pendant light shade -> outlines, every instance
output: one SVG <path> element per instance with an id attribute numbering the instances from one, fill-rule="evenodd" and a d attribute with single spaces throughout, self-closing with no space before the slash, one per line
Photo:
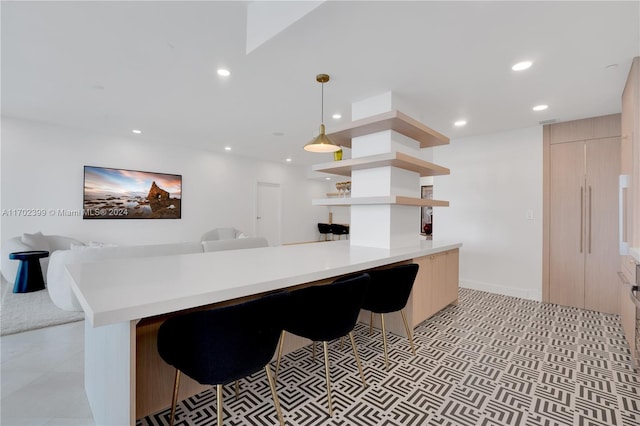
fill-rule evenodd
<path id="1" fill-rule="evenodd" d="M 319 135 L 305 145 L 304 148 L 306 151 L 323 153 L 337 151 L 341 149 L 339 145 L 337 145 L 326 136 L 325 132 L 323 108 L 323 89 L 324 83 L 329 81 L 330 77 L 326 74 L 320 74 L 316 76 L 316 81 L 322 84 L 322 93 L 321 116 L 321 122 Z"/>

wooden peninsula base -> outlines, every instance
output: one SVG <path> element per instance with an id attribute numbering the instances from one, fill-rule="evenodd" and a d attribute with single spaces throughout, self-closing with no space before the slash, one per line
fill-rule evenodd
<path id="1" fill-rule="evenodd" d="M 136 326 L 136 418 L 138 419 L 161 410 L 169 406 L 171 402 L 175 370 L 161 359 L 157 351 L 157 333 L 160 326 L 166 319 L 179 313 L 173 313 L 152 318 L 143 319 Z M 405 312 L 412 327 L 416 326 L 450 304 L 457 304 L 458 292 L 458 272 L 459 250 L 455 249 L 373 269 L 384 269 L 400 264 L 414 262 L 420 265 L 419 271 L 406 307 Z M 187 376 L 182 376 L 178 399 L 182 400 L 211 388 L 211 386 L 201 385 Z M 385 317 L 386 331 L 407 337 L 400 313 L 393 313 Z M 311 340 L 288 334 L 285 343 L 284 353 L 288 353 L 310 344 Z M 290 290 L 315 285 L 323 285 L 333 282 L 333 278 L 296 286 Z M 363 310 L 358 318 L 360 323 L 369 324 L 370 313 Z M 199 308 L 206 309 L 225 304 L 238 303 L 239 299 Z M 374 327 L 380 328 L 380 316 L 374 315 Z"/>

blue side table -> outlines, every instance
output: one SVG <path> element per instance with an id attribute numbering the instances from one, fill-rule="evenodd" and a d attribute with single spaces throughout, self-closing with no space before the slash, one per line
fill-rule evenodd
<path id="1" fill-rule="evenodd" d="M 45 286 L 39 258 L 44 258 L 49 256 L 49 251 L 24 251 L 22 252 L 9 253 L 9 258 L 15 260 L 20 260 L 20 262 L 16 276 L 13 291 L 15 293 L 23 293 L 43 290 Z"/>

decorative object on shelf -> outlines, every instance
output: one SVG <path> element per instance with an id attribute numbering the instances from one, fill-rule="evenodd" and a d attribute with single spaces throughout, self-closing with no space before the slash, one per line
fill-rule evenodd
<path id="1" fill-rule="evenodd" d="M 324 84 L 330 80 L 330 76 L 326 74 L 319 74 L 315 77 L 317 82 L 321 83 L 322 88 L 321 119 L 320 132 L 318 136 L 304 146 L 305 151 L 325 153 L 326 152 L 334 152 L 340 150 L 341 148 L 325 135 L 324 117 L 323 110 L 323 90 Z"/>
<path id="2" fill-rule="evenodd" d="M 422 206 L 421 211 L 421 219 L 420 232 L 428 236 L 432 234 L 433 216 L 433 206 Z M 433 186 L 431 185 L 421 186 L 421 199 L 433 199 Z"/>
<path id="3" fill-rule="evenodd" d="M 333 154 L 334 156 L 334 161 L 341 161 L 343 156 L 343 151 L 344 150 L 340 149 L 336 151 L 335 150 Z"/>
<path id="4" fill-rule="evenodd" d="M 337 182 L 335 185 L 338 192 L 338 196 L 347 196 L 348 193 L 350 193 L 351 187 L 351 181 L 346 181 L 348 182 Z"/>

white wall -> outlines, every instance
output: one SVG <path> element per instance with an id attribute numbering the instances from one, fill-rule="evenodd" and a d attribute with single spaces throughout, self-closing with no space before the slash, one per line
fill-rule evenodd
<path id="1" fill-rule="evenodd" d="M 312 198 L 321 198 L 326 191 L 325 183 L 306 179 L 306 168 L 272 162 L 262 162 L 236 156 L 170 146 L 156 146 L 136 141 L 134 135 L 130 138 L 120 138 L 25 120 L 2 117 L 1 198 L 2 217 L 0 231 L 3 238 L 41 231 L 46 234 L 56 234 L 70 236 L 86 242 L 96 241 L 120 244 L 151 244 L 165 242 L 198 241 L 202 233 L 214 228 L 234 226 L 249 235 L 255 232 L 256 187 L 258 181 L 280 184 L 282 189 L 282 205 L 283 243 L 315 241 L 319 238 L 316 223 L 326 220 L 326 208 L 311 205 Z M 183 179 L 182 220 L 84 220 L 80 217 L 66 217 L 51 215 L 40 217 L 9 216 L 8 210 L 22 208 L 79 210 L 83 204 L 83 165 L 89 165 L 177 174 L 181 174 Z"/>
<path id="2" fill-rule="evenodd" d="M 451 169 L 451 175 L 434 178 L 434 198 L 450 200 L 450 208 L 434 208 L 434 238 L 459 241 L 464 244 L 460 252 L 460 286 L 541 301 L 542 289 L 542 127 L 533 127 L 494 134 L 453 140 L 449 146 L 433 148 L 434 162 Z M 527 210 L 533 211 L 533 220 L 527 220 Z"/>

